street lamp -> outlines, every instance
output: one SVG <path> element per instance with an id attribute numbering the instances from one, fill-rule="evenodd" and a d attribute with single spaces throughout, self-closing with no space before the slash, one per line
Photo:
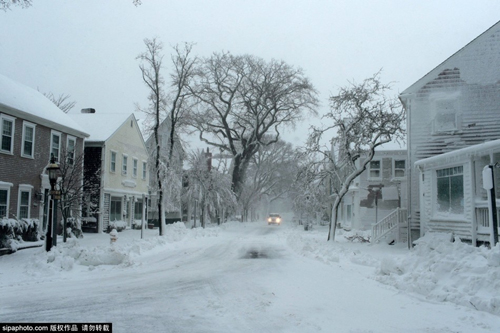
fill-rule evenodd
<path id="1" fill-rule="evenodd" d="M 58 164 L 55 162 L 55 158 L 56 157 L 52 156 L 50 162 L 46 168 L 48 175 L 51 188 L 51 198 L 49 202 L 49 213 L 47 226 L 46 239 L 46 250 L 48 253 L 51 249 L 52 245 L 56 246 L 57 232 L 57 227 L 56 223 L 57 219 L 57 201 L 59 198 L 60 193 L 55 188 L 60 168 Z"/>

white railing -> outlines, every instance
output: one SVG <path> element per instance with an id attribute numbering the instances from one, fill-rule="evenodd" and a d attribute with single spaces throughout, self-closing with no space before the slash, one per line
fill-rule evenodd
<path id="1" fill-rule="evenodd" d="M 384 218 L 377 223 L 372 226 L 372 237 L 371 242 L 376 242 L 391 232 L 397 229 L 397 236 L 399 239 L 399 227 L 407 221 L 407 210 L 405 209 L 397 208 L 392 212 Z"/>
<path id="2" fill-rule="evenodd" d="M 489 213 L 489 209 L 486 207 L 476 207 L 476 219 L 478 230 L 478 231 L 483 232 L 490 233 Z M 500 217 L 500 207 L 497 207 L 497 222 Z"/>

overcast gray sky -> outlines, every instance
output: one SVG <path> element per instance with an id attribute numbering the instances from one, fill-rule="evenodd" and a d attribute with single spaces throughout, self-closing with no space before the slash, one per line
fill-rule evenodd
<path id="1" fill-rule="evenodd" d="M 184 0 L 180 1 L 144 0 L 141 6 L 135 7 L 131 0 L 33 0 L 33 7 L 26 9 L 14 7 L 9 11 L 0 13 L 0 73 L 40 91 L 69 94 L 77 102 L 73 113 L 83 108 L 94 107 L 98 112 L 115 113 L 130 113 L 135 111 L 135 103 L 147 106 L 147 91 L 142 81 L 136 56 L 144 50 L 144 38 L 158 37 L 165 45 L 166 60 L 169 60 L 170 46 L 185 42 L 195 42 L 194 54 L 203 57 L 215 52 L 228 51 L 234 54 L 250 54 L 267 59 L 281 59 L 292 65 L 302 68 L 320 93 L 321 113 L 328 106 L 328 96 L 349 80 L 359 82 L 383 68 L 382 81 L 394 83 L 394 95 L 402 91 L 487 29 L 500 20 L 500 1 L 496 0 L 303 0 Z M 294 131 L 286 134 L 285 139 L 299 143 L 305 140 L 309 122 L 304 122 Z M 169 62 L 165 61 L 164 76 L 168 76 Z"/>

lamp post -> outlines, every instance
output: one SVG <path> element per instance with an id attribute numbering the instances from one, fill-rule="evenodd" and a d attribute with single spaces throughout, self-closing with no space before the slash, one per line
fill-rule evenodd
<path id="1" fill-rule="evenodd" d="M 47 223 L 46 242 L 46 250 L 48 253 L 51 249 L 52 245 L 56 246 L 57 230 L 57 226 L 54 221 L 57 221 L 57 201 L 59 198 L 59 191 L 56 191 L 55 186 L 57 181 L 58 175 L 60 169 L 59 165 L 55 161 L 54 155 L 52 156 L 50 162 L 46 168 L 48 175 L 51 188 L 51 198 L 49 204 L 49 214 Z"/>

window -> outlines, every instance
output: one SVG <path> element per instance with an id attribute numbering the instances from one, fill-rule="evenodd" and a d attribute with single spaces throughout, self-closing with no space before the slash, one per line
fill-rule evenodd
<path id="1" fill-rule="evenodd" d="M 403 160 L 394 160 L 394 177 L 397 178 L 401 178 L 405 177 L 406 164 L 405 162 L 407 161 Z"/>
<path id="2" fill-rule="evenodd" d="M 138 161 L 137 159 L 133 159 L 133 177 L 137 177 L 138 167 Z"/>
<path id="3" fill-rule="evenodd" d="M 0 219 L 5 217 L 6 219 L 8 216 L 9 196 L 9 189 L 7 188 L 0 188 Z"/>
<path id="4" fill-rule="evenodd" d="M 74 137 L 68 136 L 67 141 L 67 146 L 66 150 L 67 150 L 66 154 L 67 162 L 69 165 L 73 165 L 74 164 L 75 152 L 76 142 L 76 138 Z"/>
<path id="5" fill-rule="evenodd" d="M 147 164 L 146 162 L 142 162 L 142 179 L 145 180 L 147 175 Z"/>
<path id="6" fill-rule="evenodd" d="M 1 143 L 0 147 L 0 151 L 3 152 L 13 154 L 14 134 L 14 130 L 15 118 L 4 115 L 0 115 L 0 130 L 1 135 L 0 139 Z"/>
<path id="7" fill-rule="evenodd" d="M 61 137 L 61 133 L 53 131 L 51 133 L 51 144 L 50 151 L 51 155 L 50 157 L 54 156 L 55 160 L 58 161 L 59 161 L 60 155 L 60 147 Z"/>
<path id="8" fill-rule="evenodd" d="M 25 157 L 32 158 L 34 157 L 34 153 L 35 125 L 27 122 L 23 122 L 23 133 L 22 138 L 23 138 L 21 150 L 21 156 Z"/>
<path id="9" fill-rule="evenodd" d="M 115 221 L 119 221 L 122 220 L 122 198 L 120 197 L 113 197 L 111 198 L 110 209 L 110 220 L 111 222 Z"/>
<path id="10" fill-rule="evenodd" d="M 31 186 L 25 185 L 20 185 L 19 191 L 18 218 L 20 219 L 25 218 L 29 218 L 30 216 L 31 191 Z"/>
<path id="11" fill-rule="evenodd" d="M 116 152 L 111 152 L 110 168 L 110 172 L 115 173 L 116 171 L 116 154 L 117 156 Z"/>
<path id="12" fill-rule="evenodd" d="M 381 176 L 381 161 L 379 160 L 374 160 L 369 162 L 369 178 L 380 178 Z"/>
<path id="13" fill-rule="evenodd" d="M 456 131 L 459 127 L 458 114 L 456 106 L 455 100 L 451 99 L 439 99 L 434 101 L 434 109 L 433 132 L 436 133 L 447 133 Z"/>
<path id="14" fill-rule="evenodd" d="M 437 181 L 437 212 L 460 214 L 464 212 L 463 201 L 464 197 L 463 184 L 463 167 L 461 166 L 438 170 L 436 171 Z"/>
<path id="15" fill-rule="evenodd" d="M 137 220 L 141 220 L 142 218 L 143 202 L 141 201 L 137 201 L 136 203 L 135 201 L 134 212 L 134 219 Z"/>
<path id="16" fill-rule="evenodd" d="M 127 155 L 123 155 L 122 164 L 122 174 L 125 175 L 127 174 L 127 167 L 128 157 Z"/>

